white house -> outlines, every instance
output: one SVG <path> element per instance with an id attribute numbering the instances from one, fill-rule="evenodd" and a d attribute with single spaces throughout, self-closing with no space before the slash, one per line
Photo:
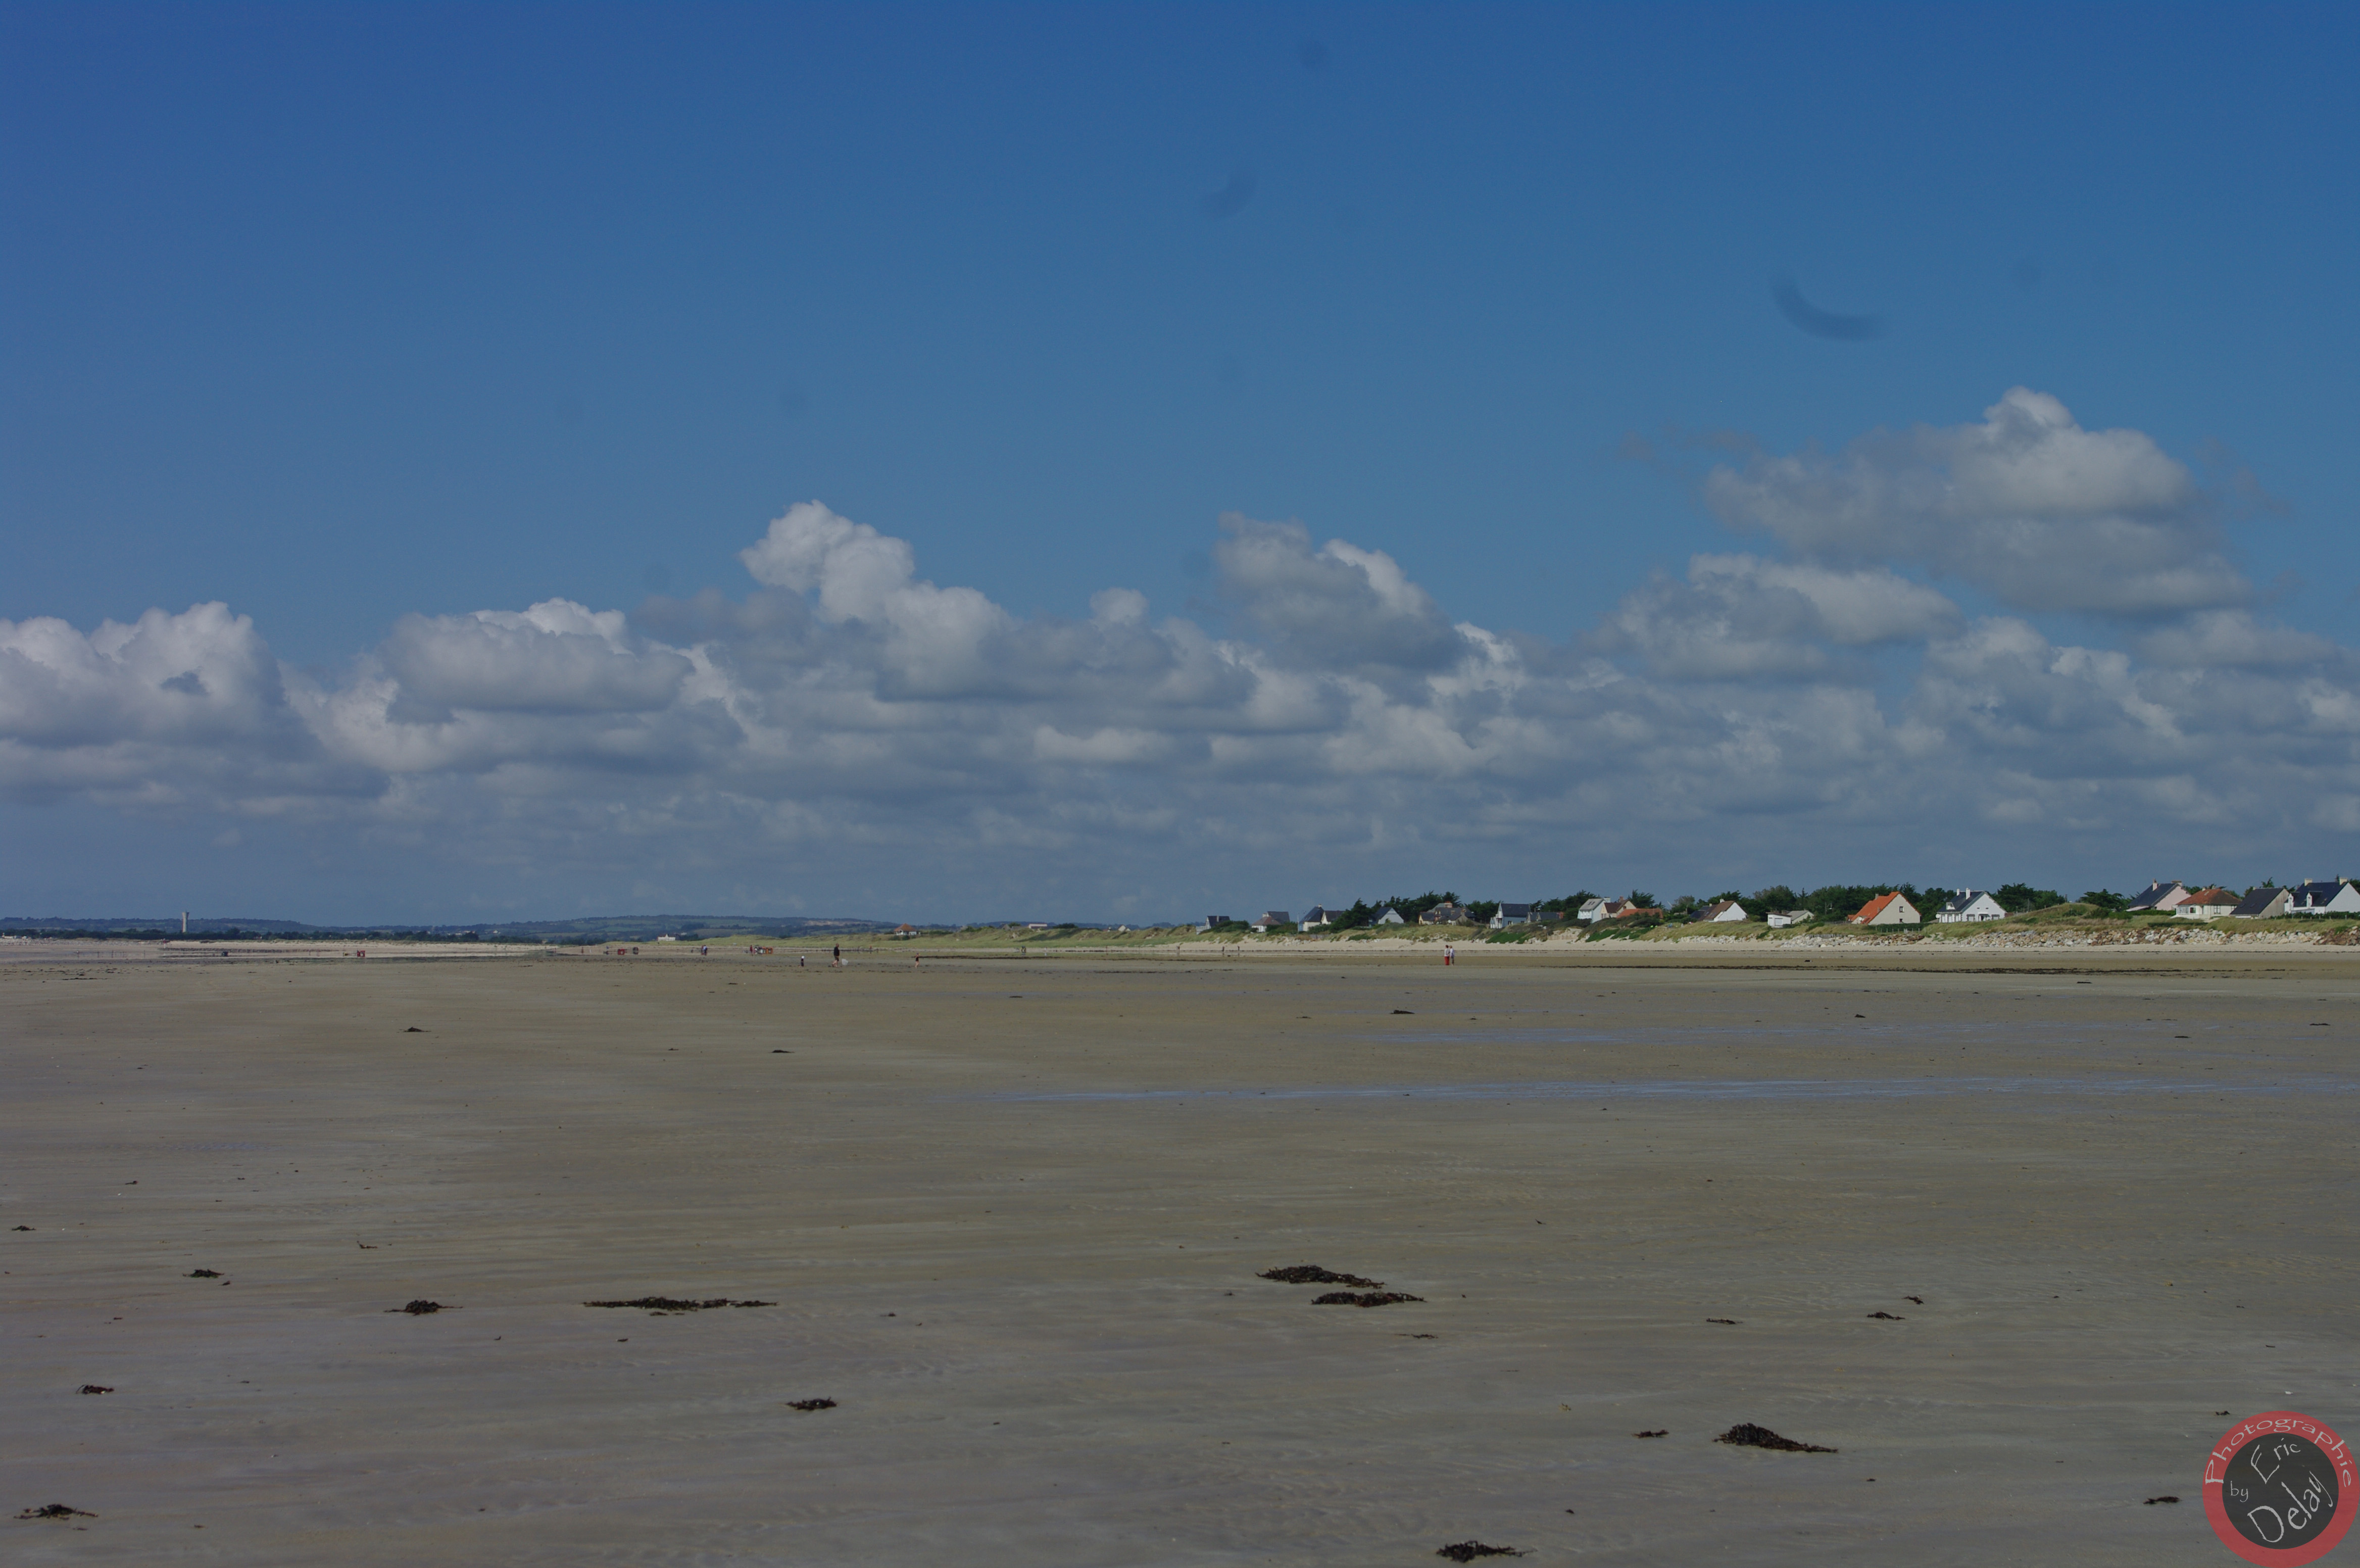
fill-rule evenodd
<path id="1" fill-rule="evenodd" d="M 1273 927 L 1291 924 L 1289 913 L 1282 911 L 1267 911 L 1249 927 L 1255 933 L 1266 934 Z"/>
<path id="2" fill-rule="evenodd" d="M 2146 890 L 2130 901 L 2126 908 L 2132 913 L 2170 911 L 2189 896 L 2189 892 L 2180 881 L 2152 881 Z"/>
<path id="3" fill-rule="evenodd" d="M 1398 910 L 1392 906 L 1385 906 L 1382 911 L 1371 922 L 1372 926 L 1382 927 L 1388 926 L 1403 926 L 1408 923 Z"/>
<path id="4" fill-rule="evenodd" d="M 1766 916 L 1766 924 L 1775 928 L 1782 928 L 1808 922 L 1816 917 L 1810 910 L 1795 910 L 1769 911 Z"/>
<path id="5" fill-rule="evenodd" d="M 2299 915 L 2360 914 L 2360 888 L 2349 878 L 2308 881 L 2289 890 L 2287 913 Z"/>
<path id="6" fill-rule="evenodd" d="M 2004 918 L 2006 913 L 1988 893 L 1968 889 L 1959 889 L 1937 909 L 1935 918 L 1938 923 L 1954 923 L 1993 921 Z"/>
<path id="7" fill-rule="evenodd" d="M 1210 932 L 1218 927 L 1232 923 L 1229 916 L 1218 914 L 1207 916 L 1203 924 L 1196 928 L 1201 932 Z"/>
<path id="8" fill-rule="evenodd" d="M 1738 900 L 1720 900 L 1696 913 L 1692 918 L 1699 923 L 1743 923 L 1748 917 L 1745 911 Z"/>
<path id="9" fill-rule="evenodd" d="M 2198 920 L 2210 920 L 2227 917 L 2232 915 L 2241 901 L 2241 894 L 2222 888 L 2212 887 L 2192 893 L 2173 907 L 2172 913 L 2179 917 Z"/>
<path id="10" fill-rule="evenodd" d="M 1575 918 L 1583 924 L 1594 923 L 1608 917 L 1607 909 L 1608 900 L 1602 897 L 1590 897 L 1583 902 L 1577 910 Z"/>
<path id="11" fill-rule="evenodd" d="M 1314 905 L 1306 913 L 1300 924 L 1302 929 L 1325 928 L 1332 924 L 1333 914 L 1324 906 Z"/>
<path id="12" fill-rule="evenodd" d="M 1489 923 L 1491 929 L 1503 929 L 1511 926 L 1528 924 L 1533 920 L 1533 905 L 1528 903 L 1503 903 L 1498 905 L 1497 911 Z"/>
<path id="13" fill-rule="evenodd" d="M 1920 913 L 1896 891 L 1874 898 L 1847 922 L 1866 927 L 1893 927 L 1920 924 Z"/>

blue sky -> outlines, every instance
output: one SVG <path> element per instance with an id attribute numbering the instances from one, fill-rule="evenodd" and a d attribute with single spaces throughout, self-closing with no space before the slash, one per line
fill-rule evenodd
<path id="1" fill-rule="evenodd" d="M 2360 870 L 2355 749 L 2360 563 L 2349 437 L 2360 408 L 2354 14 L 2333 8 L 10 6 L 0 6 L 0 906 L 20 915 L 179 909 L 363 920 L 674 907 L 1110 918 L 1444 885 L 1496 894 L 1864 880 L 2103 882 Z M 1893 502 L 1894 486 L 1955 484 L 1964 440 L 2018 387 L 2068 410 L 2046 491 L 1975 513 Z M 1808 455 L 1924 426 L 1940 450 L 1854 449 L 1869 534 L 1795 510 L 1835 504 Z M 861 543 L 792 505 L 895 541 L 946 600 L 841 588 Z M 1816 311 L 1879 321 L 1877 336 L 1815 336 L 1773 297 L 1782 279 Z M 893 651 L 937 612 L 966 629 L 956 668 Z M 1167 700 L 1198 634 L 1235 699 Z M 493 650 L 478 620 L 561 599 L 606 622 L 547 615 Z M 137 648 L 102 630 L 220 601 L 228 620 L 160 622 Z M 2314 783 L 2262 788 L 2223 773 L 2273 755 Z M 1666 652 L 1706 622 L 1742 626 L 1702 662 Z M 770 581 L 739 555 L 799 514 Z M 2111 431 L 2146 444 L 2092 501 Z M 1077 653 L 1055 630 L 1148 628 Z M 546 673 L 595 643 L 583 687 Z"/>

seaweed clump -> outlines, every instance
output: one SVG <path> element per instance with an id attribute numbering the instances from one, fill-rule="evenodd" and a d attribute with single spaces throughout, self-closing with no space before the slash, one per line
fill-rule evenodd
<path id="1" fill-rule="evenodd" d="M 1384 1282 L 1346 1273 L 1334 1272 L 1319 1266 L 1306 1264 L 1262 1271 L 1258 1277 L 1290 1284 L 1314 1283 L 1344 1285 L 1371 1289 L 1382 1289 Z"/>
<path id="2" fill-rule="evenodd" d="M 1393 1292 L 1355 1293 L 1349 1291 L 1335 1291 L 1323 1294 L 1314 1299 L 1315 1305 L 1351 1305 L 1364 1309 L 1404 1302 L 1421 1302 L 1423 1299 L 1411 1294 Z"/>
<path id="3" fill-rule="evenodd" d="M 1750 1446 L 1783 1452 L 1819 1453 L 1838 1453 L 1835 1448 L 1800 1442 L 1786 1438 L 1765 1427 L 1753 1423 L 1739 1423 L 1712 1441 L 1740 1446 Z"/>
<path id="4" fill-rule="evenodd" d="M 723 1298 L 695 1299 L 650 1296 L 632 1299 L 590 1300 L 583 1303 L 586 1307 L 607 1309 L 637 1309 L 657 1313 L 674 1313 L 727 1308 L 747 1308 L 774 1306 L 775 1302 L 752 1299 L 739 1300 Z"/>

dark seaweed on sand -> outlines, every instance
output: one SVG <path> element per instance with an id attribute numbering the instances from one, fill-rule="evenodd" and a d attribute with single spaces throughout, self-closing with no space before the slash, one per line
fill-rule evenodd
<path id="1" fill-rule="evenodd" d="M 1299 1265 L 1262 1271 L 1258 1277 L 1265 1279 L 1292 1284 L 1314 1283 L 1347 1285 L 1362 1288 L 1382 1289 L 1384 1282 L 1346 1273 L 1338 1273 L 1315 1265 Z"/>
<path id="2" fill-rule="evenodd" d="M 1796 1442 L 1782 1436 L 1768 1429 L 1754 1423 L 1739 1423 L 1715 1439 L 1716 1442 L 1743 1446 L 1751 1446 L 1784 1452 L 1814 1453 L 1838 1453 L 1837 1449 Z"/>
<path id="3" fill-rule="evenodd" d="M 2152 1506 L 2161 1504 L 2177 1504 L 2181 1499 L 2176 1495 L 2163 1495 L 2157 1497 L 2153 1497 L 2145 1500 L 2145 1506 Z"/>
<path id="4" fill-rule="evenodd" d="M 751 1299 L 738 1300 L 724 1298 L 692 1299 L 655 1296 L 630 1299 L 591 1300 L 583 1303 L 586 1307 L 610 1309 L 637 1309 L 666 1313 L 729 1308 L 772 1307 L 776 1302 Z"/>
<path id="5" fill-rule="evenodd" d="M 1392 1292 L 1374 1292 L 1357 1294 L 1348 1291 L 1336 1291 L 1323 1294 L 1314 1299 L 1315 1305 L 1351 1305 L 1362 1308 L 1371 1308 L 1403 1302 L 1418 1302 L 1424 1299 L 1410 1294 Z"/>
<path id="6" fill-rule="evenodd" d="M 210 1278 L 223 1277 L 220 1272 L 207 1268 L 197 1268 L 185 1277 L 189 1277 Z"/>
<path id="7" fill-rule="evenodd" d="M 788 1402 L 788 1408 L 802 1411 L 810 1412 L 836 1408 L 838 1402 L 832 1398 L 819 1398 Z"/>
<path id="8" fill-rule="evenodd" d="M 1524 1552 L 1510 1548 L 1493 1546 L 1470 1539 L 1464 1541 L 1448 1544 L 1438 1549 L 1434 1555 L 1457 1563 L 1465 1563 L 1482 1557 L 1502 1556 L 1523 1556 Z"/>
<path id="9" fill-rule="evenodd" d="M 80 1387 L 79 1393 L 87 1396 L 109 1394 L 115 1391 L 115 1387 L 86 1384 Z"/>
<path id="10" fill-rule="evenodd" d="M 414 1299 L 400 1308 L 385 1310 L 388 1313 L 399 1312 L 412 1315 L 426 1315 L 447 1310 L 457 1310 L 431 1299 Z"/>
<path id="11" fill-rule="evenodd" d="M 19 1519 L 62 1519 L 73 1517 L 97 1517 L 94 1513 L 61 1504 L 51 1504 L 36 1508 L 28 1508 L 15 1517 Z"/>

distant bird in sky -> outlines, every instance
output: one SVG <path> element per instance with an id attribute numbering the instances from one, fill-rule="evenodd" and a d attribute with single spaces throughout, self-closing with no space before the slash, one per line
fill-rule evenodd
<path id="1" fill-rule="evenodd" d="M 1882 316 L 1841 314 L 1819 309 L 1804 298 L 1790 276 L 1775 280 L 1771 292 L 1781 313 L 1793 324 L 1811 335 L 1837 341 L 1864 341 L 1884 336 L 1886 325 Z"/>
<path id="2" fill-rule="evenodd" d="M 1202 209 L 1208 220 L 1218 221 L 1234 215 L 1251 202 L 1256 188 L 1256 181 L 1251 171 L 1240 169 L 1233 172 L 1221 189 L 1202 198 Z"/>

